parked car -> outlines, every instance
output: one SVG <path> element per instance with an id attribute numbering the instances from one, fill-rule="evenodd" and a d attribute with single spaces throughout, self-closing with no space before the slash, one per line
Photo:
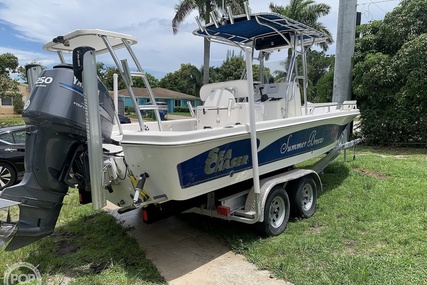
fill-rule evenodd
<path id="1" fill-rule="evenodd" d="M 120 123 L 123 124 L 131 123 L 131 121 L 129 117 L 121 114 L 119 113 L 118 115 Z"/>
<path id="2" fill-rule="evenodd" d="M 167 119 L 168 107 L 167 103 L 163 102 L 156 102 L 156 103 L 158 106 L 159 114 L 161 118 L 161 120 L 165 120 Z M 150 109 L 150 106 L 154 104 L 150 102 L 144 105 L 140 105 L 139 107 L 141 115 L 145 115 L 147 116 L 152 109 Z"/>
<path id="3" fill-rule="evenodd" d="M 0 128 L 0 191 L 4 188 L 12 185 L 18 182 L 18 181 L 22 176 L 25 170 L 24 163 L 25 146 L 26 134 L 26 125 L 22 125 L 18 126 L 15 126 Z"/>

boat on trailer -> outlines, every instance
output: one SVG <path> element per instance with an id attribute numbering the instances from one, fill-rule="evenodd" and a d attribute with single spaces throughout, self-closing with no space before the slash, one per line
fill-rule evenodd
<path id="1" fill-rule="evenodd" d="M 234 46 L 244 50 L 246 65 L 246 77 L 238 80 L 206 84 L 199 90 L 203 106 L 194 107 L 188 104 L 192 118 L 166 121 L 161 120 L 156 103 L 148 107 L 153 109 L 157 121 L 147 123 L 137 111 L 138 123 L 120 125 L 114 110 L 114 104 L 106 89 L 96 78 L 95 55 L 109 51 L 123 78 L 136 110 L 138 106 L 132 87 L 132 76 L 142 77 L 153 103 L 155 99 L 143 70 L 131 46 L 138 41 L 129 35 L 100 30 L 78 30 L 56 38 L 44 45 L 44 50 L 58 52 L 61 64 L 50 70 L 42 71 L 33 66 L 28 68 L 28 75 L 32 91 L 23 113 L 26 124 L 31 125 L 27 139 L 26 170 L 22 183 L 5 189 L 0 195 L 0 207 L 20 206 L 20 218 L 19 222 L 2 221 L 0 234 L 3 244 L 13 237 L 7 248 L 11 250 L 24 246 L 53 232 L 63 199 L 70 186 L 78 186 L 81 204 L 93 202 L 95 208 L 103 208 L 106 199 L 119 207 L 119 214 L 142 207 L 144 221 L 148 223 L 187 210 L 225 219 L 258 225 L 264 235 L 278 235 L 284 231 L 291 211 L 296 215 L 308 217 L 314 213 L 318 191 L 322 186 L 318 173 L 344 149 L 358 142 L 345 142 L 346 132 L 359 112 L 355 101 L 336 103 L 308 103 L 307 95 L 306 51 L 315 44 L 325 42 L 328 38 L 325 34 L 296 21 L 274 13 L 250 14 L 246 5 L 247 14 L 234 16 L 230 12 L 222 18 L 211 12 L 212 23 L 203 26 L 198 19 L 199 28 L 192 33 L 207 38 L 212 42 Z M 261 68 L 271 52 L 289 48 L 290 54 L 286 79 L 282 82 L 271 83 L 253 79 L 253 62 L 258 51 Z M 136 72 L 131 72 L 126 59 L 120 60 L 115 51 L 125 47 L 136 67 Z M 296 169 L 294 165 L 324 155 L 312 169 Z M 63 53 L 73 53 L 73 64 L 65 64 Z M 299 74 L 298 62 L 302 63 L 302 74 Z"/>

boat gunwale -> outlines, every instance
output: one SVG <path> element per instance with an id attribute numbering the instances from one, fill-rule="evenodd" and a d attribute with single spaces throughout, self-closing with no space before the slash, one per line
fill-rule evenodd
<path id="1" fill-rule="evenodd" d="M 232 127 L 220 127 L 209 129 L 202 129 L 183 131 L 146 131 L 142 132 L 138 131 L 124 131 L 121 143 L 123 146 L 136 145 L 170 146 L 179 146 L 209 141 L 244 135 L 250 134 L 249 123 L 246 124 L 236 125 Z M 263 133 L 273 131 L 284 128 L 292 128 L 300 125 L 313 123 L 314 122 L 321 122 L 330 121 L 342 118 L 351 117 L 353 119 L 361 114 L 358 109 L 351 109 L 353 110 L 333 112 L 325 114 L 317 114 L 288 118 L 283 118 L 259 122 L 256 123 L 257 133 Z M 310 118 L 307 120 L 298 120 L 302 118 Z M 283 123 L 284 119 L 289 121 L 285 124 Z M 128 138 L 135 138 L 133 140 Z"/>

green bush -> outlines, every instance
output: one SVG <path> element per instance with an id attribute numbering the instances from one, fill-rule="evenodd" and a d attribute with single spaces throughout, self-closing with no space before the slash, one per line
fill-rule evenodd
<path id="1" fill-rule="evenodd" d="M 392 12 L 387 14 L 384 20 L 360 26 L 360 31 L 363 36 L 357 39 L 354 59 L 355 63 L 353 71 L 353 91 L 356 96 L 361 112 L 361 130 L 366 143 L 373 145 L 390 145 L 427 146 L 427 56 L 427 26 L 419 24 L 427 22 L 427 8 L 425 0 L 403 0 Z"/>
<path id="2" fill-rule="evenodd" d="M 187 107 L 177 106 L 179 107 L 175 107 L 174 110 L 174 112 L 178 112 L 187 113 L 189 112 L 189 108 Z"/>
<path id="3" fill-rule="evenodd" d="M 125 109 L 125 113 L 130 114 L 131 113 L 135 113 L 135 108 L 132 106 L 126 106 Z"/>
<path id="4" fill-rule="evenodd" d="M 13 108 L 15 113 L 18 114 L 22 114 L 23 109 L 24 105 L 24 103 L 22 99 L 22 95 L 18 93 L 13 96 Z"/>

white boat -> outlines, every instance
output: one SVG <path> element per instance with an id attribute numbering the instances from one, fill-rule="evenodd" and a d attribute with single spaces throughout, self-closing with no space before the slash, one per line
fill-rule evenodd
<path id="1" fill-rule="evenodd" d="M 286 82 L 274 83 L 253 82 L 252 78 L 208 84 L 203 86 L 200 91 L 200 97 L 204 104 L 194 109 L 193 119 L 161 122 L 161 129 L 155 124 L 147 124 L 149 131 L 125 129 L 121 141 L 127 163 L 134 174 L 147 173 L 151 176 L 146 182 L 145 189 L 152 196 L 166 195 L 169 200 L 186 200 L 253 177 L 251 146 L 251 132 L 256 133 L 259 174 L 264 175 L 296 164 L 328 152 L 334 148 L 342 137 L 343 132 L 359 113 L 355 101 L 350 101 L 339 104 L 333 103 L 301 105 L 301 86 L 298 81 L 300 77 L 293 68 L 296 58 L 306 58 L 299 54 L 293 52 Z M 304 50 L 316 43 L 326 41 L 327 37 L 323 34 L 302 24 L 277 14 L 264 13 L 251 15 L 249 21 L 246 15 L 237 16 L 231 21 L 227 18 L 220 19 L 195 31 L 195 35 L 206 37 L 213 42 L 236 45 L 246 51 L 247 74 L 252 74 L 252 63 L 255 50 L 265 54 L 281 49 L 292 47 L 297 50 Z M 255 123 L 251 125 L 251 113 Z M 250 98 L 255 98 L 251 107 Z"/>
<path id="2" fill-rule="evenodd" d="M 279 235 L 286 227 L 291 207 L 301 216 L 308 217 L 314 213 L 318 189 L 322 187 L 318 172 L 344 147 L 355 143 L 344 144 L 345 131 L 359 114 L 355 101 L 339 103 L 307 103 L 306 88 L 307 84 L 305 51 L 314 44 L 326 41 L 328 36 L 303 24 L 274 13 L 248 14 L 218 18 L 212 13 L 212 24 L 201 26 L 193 33 L 197 36 L 207 37 L 210 41 L 240 47 L 245 53 L 246 77 L 239 80 L 207 84 L 200 89 L 200 97 L 204 104 L 195 108 L 189 105 L 192 117 L 188 119 L 161 121 L 156 103 L 150 107 L 155 111 L 157 122 L 145 122 L 138 112 L 138 124 L 120 125 L 114 113 L 113 101 L 102 83 L 96 81 L 95 62 L 91 56 L 109 51 L 126 83 L 136 111 L 138 106 L 131 87 L 131 76 L 142 76 L 153 103 L 155 99 L 143 70 L 131 47 L 137 40 L 129 35 L 100 30 L 78 30 L 56 38 L 44 45 L 44 49 L 58 53 L 62 64 L 45 71 L 31 67 L 28 79 L 33 89 L 22 115 L 32 129 L 27 136 L 26 171 L 20 184 L 7 188 L 0 193 L 0 207 L 20 206 L 20 219 L 18 223 L 2 222 L 0 230 L 0 245 L 15 236 L 6 249 L 14 250 L 52 233 L 68 187 L 77 185 L 82 203 L 93 202 L 95 208 L 103 207 L 105 198 L 121 208 L 120 213 L 143 206 L 144 221 L 149 222 L 191 208 L 199 213 L 252 224 L 258 223 L 266 235 Z M 253 80 L 252 64 L 255 56 L 259 59 L 261 68 L 270 53 L 288 48 L 292 51 L 285 82 L 269 83 Z M 327 153 L 315 169 L 293 169 L 294 165 Z M 130 72 L 127 61 L 120 61 L 114 50 L 126 48 L 135 64 L 137 72 Z M 73 53 L 73 65 L 65 65 L 63 53 Z M 302 59 L 302 75 L 297 73 L 296 59 Z M 101 139 L 105 150 L 102 154 Z"/>

